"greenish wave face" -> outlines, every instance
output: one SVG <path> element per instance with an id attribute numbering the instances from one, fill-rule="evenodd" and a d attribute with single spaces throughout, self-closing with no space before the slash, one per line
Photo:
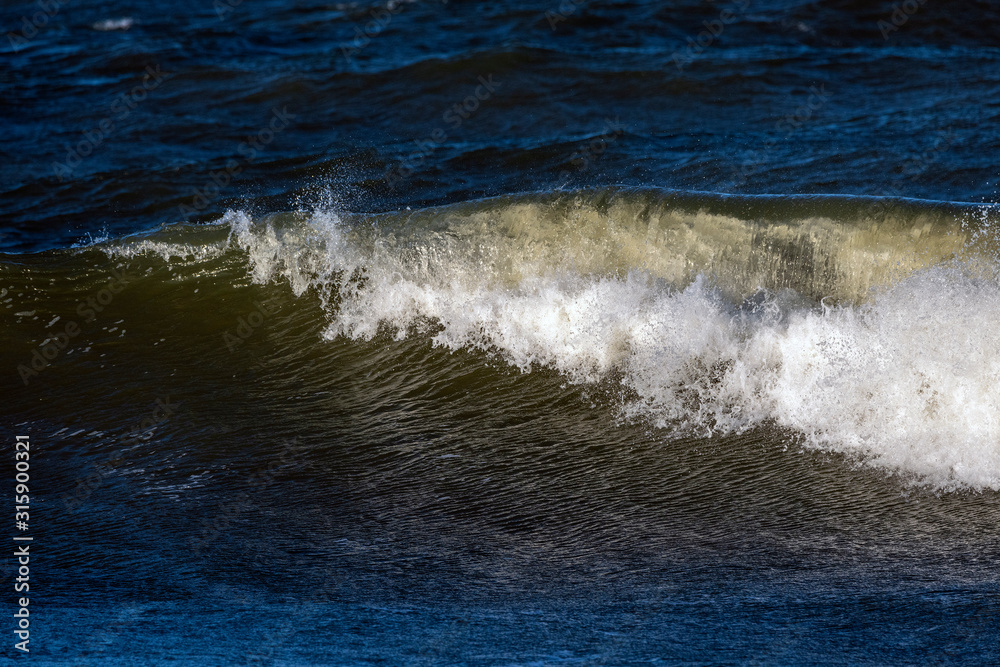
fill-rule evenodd
<path id="1" fill-rule="evenodd" d="M 426 210 L 367 215 L 321 211 L 280 213 L 256 219 L 238 211 L 209 226 L 179 226 L 68 251 L 5 258 L 2 271 L 9 346 L 2 359 L 11 383 L 64 388 L 75 382 L 97 395 L 96 379 L 127 395 L 133 367 L 179 379 L 201 392 L 231 393 L 232 367 L 262 354 L 291 401 L 297 393 L 331 391 L 347 364 L 375 363 L 379 369 L 417 367 L 425 377 L 473 377 L 495 362 L 520 370 L 553 373 L 553 386 L 610 387 L 617 418 L 655 425 L 665 437 L 732 435 L 775 426 L 789 440 L 855 457 L 881 470 L 941 489 L 1000 487 L 1000 342 L 992 332 L 1000 311 L 995 208 L 970 205 L 844 197 L 742 197 L 646 190 L 609 189 L 503 197 Z M 378 404 L 362 386 L 352 386 L 353 402 Z M 105 368 L 109 350 L 127 361 Z"/>

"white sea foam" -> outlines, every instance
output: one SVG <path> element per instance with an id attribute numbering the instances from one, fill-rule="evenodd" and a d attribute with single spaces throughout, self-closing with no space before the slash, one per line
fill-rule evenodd
<path id="1" fill-rule="evenodd" d="M 103 19 L 92 24 L 92 28 L 96 31 L 113 31 L 120 30 L 125 31 L 131 28 L 134 23 L 134 19 L 131 17 L 121 17 L 123 18 L 107 19 Z"/>
<path id="2" fill-rule="evenodd" d="M 1000 488 L 1000 333 L 1000 283 L 996 275 L 953 258 L 911 270 L 859 300 L 819 301 L 790 289 L 745 288 L 746 301 L 735 299 L 704 271 L 689 278 L 652 269 L 599 263 L 600 249 L 564 239 L 565 259 L 537 247 L 538 233 L 512 233 L 509 227 L 463 223 L 423 229 L 349 227 L 331 214 L 314 215 L 304 227 L 279 230 L 236 213 L 230 217 L 233 241 L 248 251 L 256 281 L 284 276 L 298 294 L 313 287 L 328 295 L 330 321 L 326 336 L 370 339 L 385 330 L 400 338 L 422 331 L 447 349 L 478 348 L 498 354 L 524 372 L 540 365 L 556 369 L 575 382 L 595 382 L 612 374 L 630 390 L 626 414 L 652 422 L 672 433 L 728 433 L 774 423 L 800 435 L 807 446 L 855 455 L 866 462 L 940 488 Z"/>

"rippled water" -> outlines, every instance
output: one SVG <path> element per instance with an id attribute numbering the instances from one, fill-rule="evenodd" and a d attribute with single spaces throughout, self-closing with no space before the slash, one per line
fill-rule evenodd
<path id="1" fill-rule="evenodd" d="M 997 519 L 1000 514 L 1000 283 L 995 195 L 996 9 L 991 3 L 711 2 L 305 3 L 184 1 L 163 7 L 71 1 L 5 7 L 4 88 L 0 284 L 3 431 L 32 438 L 32 654 L 45 664 L 994 664 L 998 657 Z"/>

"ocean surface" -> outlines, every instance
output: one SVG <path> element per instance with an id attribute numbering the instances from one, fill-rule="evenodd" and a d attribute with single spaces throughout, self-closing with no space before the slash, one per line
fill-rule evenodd
<path id="1" fill-rule="evenodd" d="M 998 665 L 1000 657 L 1000 125 L 1000 4 L 981 1 L 665 2 L 566 0 L 560 2 L 180 0 L 164 5 L 113 0 L 5 1 L 0 59 L 0 427 L 5 455 L 0 485 L 14 515 L 17 436 L 30 440 L 30 521 L 7 526 L 8 538 L 31 536 L 30 593 L 16 593 L 17 560 L 3 557 L 4 663 L 144 665 Z M 30 644 L 14 633 L 20 595 L 30 596 Z"/>

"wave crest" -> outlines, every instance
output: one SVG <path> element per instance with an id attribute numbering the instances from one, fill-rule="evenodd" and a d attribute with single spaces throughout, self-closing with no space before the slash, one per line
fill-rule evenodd
<path id="1" fill-rule="evenodd" d="M 313 288 L 323 296 L 328 315 L 327 338 L 371 339 L 386 331 L 397 338 L 421 334 L 452 350 L 471 348 L 497 354 L 524 372 L 540 365 L 557 370 L 573 382 L 592 383 L 612 377 L 626 389 L 625 415 L 648 420 L 674 434 L 737 432 L 773 423 L 798 435 L 807 446 L 847 454 L 942 489 L 966 487 L 1000 489 L 1000 343 L 991 330 L 1000 316 L 1000 292 L 990 210 L 896 202 L 873 211 L 858 201 L 673 197 L 646 192 L 599 191 L 489 200 L 415 212 L 365 216 L 324 213 L 278 215 L 256 222 L 237 212 L 227 217 L 232 242 L 246 253 L 256 282 L 284 278 L 298 295 Z"/>

